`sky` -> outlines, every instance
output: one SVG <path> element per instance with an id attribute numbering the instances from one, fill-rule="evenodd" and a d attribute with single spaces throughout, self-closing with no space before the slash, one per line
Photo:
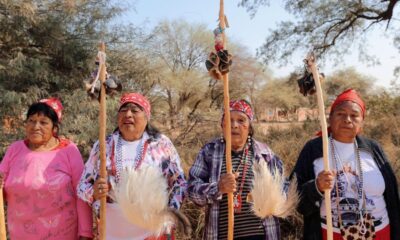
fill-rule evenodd
<path id="1" fill-rule="evenodd" d="M 150 28 L 154 26 L 159 22 L 163 20 L 173 20 L 182 19 L 189 22 L 204 24 L 211 31 L 217 26 L 217 22 L 219 7 L 219 0 L 137 0 L 131 5 L 135 8 L 128 11 L 121 16 L 123 21 L 145 26 Z M 238 42 L 247 47 L 255 55 L 256 49 L 263 44 L 268 34 L 270 29 L 275 29 L 278 22 L 293 19 L 284 9 L 283 4 L 278 1 L 270 1 L 272 5 L 259 8 L 254 18 L 251 18 L 249 13 L 243 8 L 237 6 L 238 0 L 225 0 L 225 14 L 227 15 L 230 26 L 227 30 L 228 40 Z M 334 71 L 348 67 L 353 67 L 359 72 L 375 79 L 375 84 L 380 86 L 389 87 L 391 80 L 394 80 L 393 72 L 395 67 L 400 64 L 400 53 L 393 45 L 392 39 L 382 31 L 374 31 L 369 37 L 369 53 L 378 57 L 380 64 L 371 65 L 360 61 L 358 57 L 358 45 L 351 49 L 351 54 L 345 56 L 340 64 L 336 65 L 330 61 L 320 66 L 320 70 L 328 75 Z M 297 67 L 301 66 L 301 62 L 304 57 L 299 54 L 297 56 L 293 56 L 289 64 L 283 67 L 273 64 L 268 66 L 272 71 L 274 77 L 285 77 Z"/>

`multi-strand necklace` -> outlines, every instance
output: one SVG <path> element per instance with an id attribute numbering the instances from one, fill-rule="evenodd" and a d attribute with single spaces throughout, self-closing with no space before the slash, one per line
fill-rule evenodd
<path id="1" fill-rule="evenodd" d="M 356 162 L 356 167 L 358 167 L 359 171 L 359 175 L 360 183 L 358 187 L 356 181 L 353 188 L 345 172 L 344 165 L 338 153 L 338 149 L 335 148 L 335 144 L 334 144 L 332 136 L 330 136 L 330 139 L 332 156 L 334 160 L 336 166 L 337 172 L 337 176 L 335 186 L 336 184 L 336 200 L 338 211 L 338 215 L 340 224 L 342 224 L 341 214 L 339 210 L 339 200 L 340 196 L 338 183 L 339 171 L 339 163 L 341 164 L 342 170 L 347 183 L 351 188 L 354 192 L 356 189 L 358 200 L 362 201 L 358 204 L 357 210 L 356 208 L 356 213 L 359 214 L 360 219 L 362 219 L 363 215 L 363 211 L 365 211 L 365 201 L 364 197 L 365 197 L 363 190 L 363 174 L 360 153 L 360 149 L 359 151 L 357 143 L 358 142 L 354 141 L 354 147 Z M 350 203 L 346 200 L 348 205 L 350 205 Z"/>
<path id="2" fill-rule="evenodd" d="M 120 172 L 122 171 L 123 167 L 123 163 L 122 144 L 123 146 L 121 135 L 119 135 L 118 138 L 116 148 L 114 142 L 112 148 L 112 153 L 110 157 L 112 170 L 112 174 L 115 178 L 115 182 L 119 182 L 120 176 Z M 145 153 L 147 149 L 148 143 L 148 141 L 146 141 L 144 136 L 143 135 L 136 149 L 136 156 L 134 162 L 134 167 L 135 171 L 141 164 L 145 156 Z"/>
<path id="3" fill-rule="evenodd" d="M 242 166 L 243 164 L 241 178 L 239 189 L 239 191 L 235 192 L 234 195 L 234 211 L 235 213 L 239 213 L 241 212 L 242 204 L 242 194 L 244 186 L 248 168 L 249 167 L 251 163 L 247 163 L 250 162 L 249 151 L 251 144 L 251 140 L 249 139 L 243 151 L 242 157 L 238 166 L 235 172 L 234 171 L 235 175 L 239 170 L 240 166 Z"/>

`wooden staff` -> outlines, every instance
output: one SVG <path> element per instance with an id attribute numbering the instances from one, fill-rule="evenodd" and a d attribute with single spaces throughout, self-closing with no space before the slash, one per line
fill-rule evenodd
<path id="1" fill-rule="evenodd" d="M 224 110 L 225 140 L 226 146 L 225 150 L 226 158 L 226 170 L 228 174 L 232 174 L 231 146 L 231 128 L 230 113 L 229 104 L 230 100 L 229 93 L 229 73 L 222 74 L 224 97 Z M 234 217 L 233 198 L 233 193 L 227 193 L 228 205 L 228 240 L 233 240 Z M 224 11 L 224 1 L 220 0 L 219 23 L 220 29 L 222 29 L 223 45 L 225 49 L 226 46 L 226 38 L 224 29 L 226 28 L 225 16 Z"/>
<path id="2" fill-rule="evenodd" d="M 3 188 L 1 185 L 0 190 L 0 240 L 5 240 L 7 239 L 6 234 L 5 217 L 4 210 L 3 193 Z"/>
<path id="3" fill-rule="evenodd" d="M 100 156 L 100 177 L 107 180 L 106 163 L 106 148 L 105 144 L 106 134 L 106 97 L 105 86 L 106 76 L 105 53 L 105 45 L 103 42 L 99 44 L 99 68 L 100 76 L 99 74 L 100 84 L 100 98 L 99 121 L 99 134 Z M 100 199 L 100 219 L 99 228 L 100 240 L 105 240 L 106 228 L 106 195 Z"/>
<path id="4" fill-rule="evenodd" d="M 328 136 L 326 119 L 324 103 L 323 94 L 321 84 L 314 54 L 310 53 L 306 58 L 308 69 L 311 70 L 315 82 L 316 88 L 316 93 L 318 104 L 320 124 L 322 130 L 323 150 L 324 171 L 330 171 L 328 156 Z M 327 239 L 332 240 L 333 238 L 332 218 L 331 211 L 331 190 L 325 190 L 324 192 L 326 213 L 327 227 Z"/>

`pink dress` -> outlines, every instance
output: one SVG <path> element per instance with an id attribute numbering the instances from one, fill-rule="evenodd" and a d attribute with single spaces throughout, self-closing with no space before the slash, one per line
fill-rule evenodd
<path id="1" fill-rule="evenodd" d="M 7 204 L 7 223 L 9 235 L 11 239 L 41 239 L 74 240 L 81 236 L 92 237 L 92 223 L 91 210 L 89 206 L 77 197 L 76 188 L 83 170 L 83 161 L 79 151 L 75 144 L 64 140 L 57 149 L 45 152 L 35 152 L 30 150 L 22 140 L 13 143 L 8 149 L 0 165 L 0 171 L 4 174 L 5 180 L 4 191 Z"/>

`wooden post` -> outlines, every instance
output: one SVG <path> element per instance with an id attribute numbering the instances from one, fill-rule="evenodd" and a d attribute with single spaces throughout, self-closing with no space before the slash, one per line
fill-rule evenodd
<path id="1" fill-rule="evenodd" d="M 324 103 L 322 88 L 317 67 L 316 62 L 315 56 L 313 54 L 309 54 L 306 59 L 308 67 L 312 72 L 316 87 L 316 93 L 318 104 L 320 124 L 322 130 L 323 150 L 324 171 L 330 171 L 328 156 L 328 136 L 326 119 Z M 332 240 L 333 238 L 332 218 L 331 209 L 331 191 L 324 191 L 325 202 L 326 216 L 327 224 L 326 222 L 327 228 L 327 239 Z"/>
<path id="2" fill-rule="evenodd" d="M 231 128 L 230 113 L 229 104 L 230 100 L 229 93 L 229 74 L 227 73 L 222 75 L 224 95 L 224 116 L 225 134 L 224 132 L 226 146 L 225 150 L 226 158 L 226 169 L 227 173 L 232 174 L 231 147 Z M 234 217 L 233 198 L 233 193 L 227 193 L 228 205 L 228 240 L 233 240 Z M 226 27 L 225 17 L 224 10 L 224 1 L 220 0 L 219 23 L 220 28 L 224 30 Z M 225 31 L 222 32 L 223 39 L 223 43 L 224 49 L 226 46 L 226 38 Z"/>
<path id="3" fill-rule="evenodd" d="M 6 240 L 7 238 L 6 228 L 5 221 L 4 207 L 3 192 L 3 187 L 0 187 L 0 240 Z"/>
<path id="4" fill-rule="evenodd" d="M 106 179 L 107 179 L 106 164 L 106 148 L 105 144 L 106 134 L 106 99 L 105 84 L 106 76 L 105 53 L 105 45 L 102 41 L 99 46 L 100 53 L 103 53 L 103 56 L 98 56 L 100 57 L 99 62 L 99 69 L 100 73 L 99 77 L 100 83 L 100 98 L 99 121 L 99 134 L 100 156 L 100 177 Z M 100 240 L 105 240 L 106 226 L 106 195 L 100 199 L 100 219 L 99 228 Z"/>

